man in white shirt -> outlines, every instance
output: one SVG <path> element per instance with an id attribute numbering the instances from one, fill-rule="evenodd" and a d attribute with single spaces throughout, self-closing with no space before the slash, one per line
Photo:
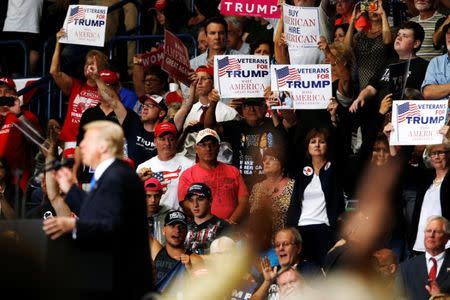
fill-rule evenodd
<path id="1" fill-rule="evenodd" d="M 160 122 L 155 129 L 155 144 L 158 154 L 158 155 L 144 162 L 137 167 L 137 172 L 140 178 L 144 181 L 151 177 L 157 178 L 161 183 L 165 192 L 161 198 L 160 205 L 165 206 L 171 209 L 180 209 L 177 192 L 179 178 L 182 172 L 193 165 L 194 163 L 181 154 L 176 153 L 177 139 L 177 130 L 174 124 L 169 122 Z"/>
<path id="2" fill-rule="evenodd" d="M 210 104 L 210 97 L 219 97 L 217 91 L 213 90 L 214 84 L 214 77 L 213 68 L 206 66 L 200 66 L 195 73 L 195 79 L 191 85 L 189 92 L 189 98 L 185 101 L 175 117 L 176 125 L 182 127 L 176 120 L 182 120 L 187 112 L 187 114 L 183 126 L 183 131 L 189 126 L 197 125 L 197 129 L 203 129 L 204 119 L 206 115 L 206 111 Z M 216 110 L 215 111 L 216 121 L 221 122 L 240 119 L 237 111 L 229 106 L 220 101 L 218 101 Z M 191 134 L 186 132 L 185 140 L 183 146 L 183 154 L 188 158 L 195 162 L 196 153 L 195 149 L 197 132 L 194 127 Z M 198 101 L 194 103 L 196 97 L 198 97 Z"/>
<path id="3" fill-rule="evenodd" d="M 424 234 L 425 253 L 414 257 L 404 262 L 400 265 L 400 279 L 406 291 L 408 299 L 417 300 L 424 300 L 435 294 L 442 293 L 450 293 L 450 258 L 445 251 L 445 246 L 450 237 L 450 224 L 448 220 L 441 216 L 432 216 L 428 218 Z"/>

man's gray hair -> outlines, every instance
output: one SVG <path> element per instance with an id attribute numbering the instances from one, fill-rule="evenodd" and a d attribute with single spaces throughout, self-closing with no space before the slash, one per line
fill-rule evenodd
<path id="1" fill-rule="evenodd" d="M 428 216 L 426 223 L 426 228 L 432 222 L 438 220 L 443 222 L 444 226 L 445 235 L 450 236 L 450 223 L 445 217 L 438 215 L 433 215 L 429 217 Z"/>
<path id="2" fill-rule="evenodd" d="M 297 245 L 302 245 L 303 242 L 302 237 L 300 233 L 297 228 L 293 227 L 288 227 L 281 229 L 274 235 L 276 236 L 279 232 L 283 232 L 283 231 L 287 232 L 291 232 L 294 238 L 294 243 Z"/>
<path id="3" fill-rule="evenodd" d="M 224 18 L 227 23 L 227 24 L 231 24 L 230 23 L 236 28 L 241 31 L 241 35 L 243 33 L 244 25 L 244 23 L 236 17 L 234 16 L 227 16 Z"/>

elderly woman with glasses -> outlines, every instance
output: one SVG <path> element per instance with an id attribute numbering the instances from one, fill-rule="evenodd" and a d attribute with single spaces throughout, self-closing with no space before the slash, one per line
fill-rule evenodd
<path id="1" fill-rule="evenodd" d="M 432 215 L 440 215 L 448 219 L 450 216 L 450 178 L 449 174 L 450 152 L 450 144 L 449 140 L 445 138 L 443 143 L 441 144 L 427 146 L 425 153 L 431 166 L 434 170 L 425 176 L 422 182 L 423 183 L 418 189 L 413 216 L 413 224 L 412 228 L 414 231 L 411 235 L 414 251 L 422 252 L 425 251 L 424 244 L 424 231 L 427 218 Z M 446 248 L 450 247 L 448 243 Z"/>

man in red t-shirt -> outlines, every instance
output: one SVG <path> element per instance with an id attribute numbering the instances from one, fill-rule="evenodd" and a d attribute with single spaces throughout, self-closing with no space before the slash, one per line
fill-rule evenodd
<path id="1" fill-rule="evenodd" d="M 231 224 L 235 224 L 242 220 L 246 215 L 248 202 L 248 191 L 243 179 L 238 169 L 234 166 L 222 163 L 217 161 L 219 149 L 220 139 L 218 135 L 214 130 L 207 128 L 199 132 L 196 139 L 196 151 L 198 158 L 198 163 L 184 171 L 180 176 L 178 188 L 178 197 L 181 205 L 184 207 L 183 201 L 188 189 L 192 184 L 197 182 L 204 183 L 209 186 L 212 192 L 212 200 L 211 213 L 224 220 Z"/>
<path id="2" fill-rule="evenodd" d="M 50 68 L 50 73 L 57 85 L 65 95 L 69 97 L 67 112 L 61 132 L 60 139 L 65 142 L 64 147 L 64 154 L 69 157 L 73 157 L 76 144 L 80 120 L 84 111 L 88 108 L 96 106 L 100 102 L 100 98 L 95 80 L 87 76 L 89 68 L 96 62 L 99 71 L 106 68 L 108 64 L 108 59 L 105 54 L 97 50 L 92 50 L 87 53 L 84 68 L 84 74 L 88 80 L 83 82 L 68 75 L 60 70 L 60 62 L 61 46 L 58 40 L 66 34 L 62 28 L 56 35 L 56 44 Z"/>
<path id="3" fill-rule="evenodd" d="M 20 100 L 17 96 L 16 87 L 14 81 L 9 78 L 4 77 L 0 77 L 0 97 L 2 97 L 0 111 L 0 157 L 5 158 L 13 175 L 18 170 L 23 172 L 19 184 L 22 190 L 25 191 L 28 180 L 30 177 L 33 165 L 33 148 L 28 142 L 25 136 L 14 124 L 16 124 L 31 135 L 36 142 L 43 142 L 42 133 L 37 117 L 32 113 L 28 111 L 22 111 L 20 104 Z M 8 97 L 13 102 L 9 103 L 4 102 L 8 99 L 3 97 Z M 14 184 L 18 179 L 14 178 Z"/>

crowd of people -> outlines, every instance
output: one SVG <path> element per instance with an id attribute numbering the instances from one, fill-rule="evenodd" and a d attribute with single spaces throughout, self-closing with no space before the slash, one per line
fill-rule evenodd
<path id="1" fill-rule="evenodd" d="M 283 20 L 220 15 L 219 1 L 194 1 L 192 9 L 182 0 L 159 0 L 153 3 L 142 2 L 144 25 L 153 24 L 151 33 L 160 34 L 163 30 L 194 35 L 199 55 L 191 56 L 190 86 L 185 85 L 161 69 L 160 64 L 148 64 L 144 58 L 161 50 L 158 46 L 149 44 L 146 53 L 137 53 L 131 42 L 123 54 L 110 61 L 103 50 L 60 44 L 59 40 L 68 33 L 58 28 L 49 74 L 67 100 L 67 114 L 63 120 L 41 120 L 23 106 L 6 60 L 2 59 L 0 83 L 0 217 L 13 220 L 21 215 L 20 198 L 26 200 L 26 218 L 44 218 L 43 231 L 53 240 L 68 236 L 85 249 L 105 250 L 112 255 L 112 295 L 118 299 L 138 299 L 148 292 L 156 292 L 170 299 L 185 290 L 190 283 L 206 281 L 214 275 L 225 288 L 220 297 L 231 299 L 288 299 L 302 295 L 306 297 L 332 297 L 325 289 L 327 280 L 342 271 L 351 271 L 381 282 L 380 299 L 392 298 L 425 299 L 450 295 L 449 264 L 446 249 L 450 248 L 450 141 L 449 123 L 441 128 L 442 143 L 431 145 L 393 146 L 388 143 L 393 130 L 391 109 L 396 100 L 389 85 L 389 65 L 408 60 L 408 73 L 402 95 L 405 100 L 440 100 L 448 106 L 450 99 L 450 4 L 447 0 L 370 1 L 368 5 L 352 0 L 286 0 L 287 4 L 302 7 L 317 7 L 321 37 L 316 48 L 291 48 L 285 40 Z M 333 95 L 326 110 L 277 110 L 281 95 L 267 87 L 262 98 L 223 99 L 214 87 L 214 56 L 239 54 L 268 55 L 273 64 L 331 64 Z M 3 31 L 21 37 L 13 15 L 36 12 L 15 9 L 16 1 L 10 0 Z M 63 61 L 85 54 L 82 72 L 64 69 Z M 123 9 L 125 28 L 136 26 L 136 7 L 131 12 L 128 4 Z M 107 39 L 114 35 L 122 18 L 108 16 Z M 227 282 L 227 264 L 236 269 L 246 268 Z M 35 43 L 39 36 L 34 28 L 23 40 Z M 118 1 L 79 1 L 79 4 L 112 4 Z M 246 264 L 238 266 L 239 257 L 250 248 Z M 35 63 L 40 53 L 31 47 L 30 61 Z M 77 1 L 54 1 L 64 7 Z M 33 9 L 42 10 L 42 1 L 36 1 Z M 125 73 L 119 71 L 119 64 L 127 66 Z M 121 78 L 133 80 L 128 87 Z M 281 11 L 285 1 L 279 1 Z"/>

